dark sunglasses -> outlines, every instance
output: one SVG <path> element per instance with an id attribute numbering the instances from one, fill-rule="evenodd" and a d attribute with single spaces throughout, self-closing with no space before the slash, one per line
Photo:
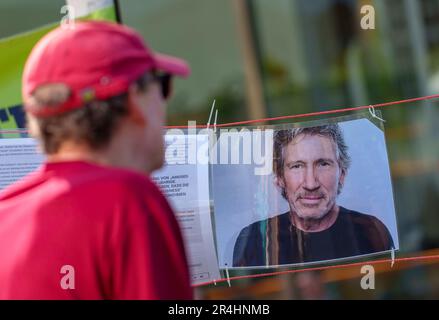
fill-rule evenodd
<path id="1" fill-rule="evenodd" d="M 164 73 L 160 74 L 154 74 L 154 76 L 155 80 L 159 82 L 161 86 L 162 95 L 164 99 L 168 99 L 170 97 L 172 89 L 172 83 L 171 78 L 172 80 L 172 75 L 167 73 Z"/>
<path id="2" fill-rule="evenodd" d="M 139 79 L 141 86 L 144 87 L 150 82 L 154 81 L 159 83 L 161 87 L 161 91 L 163 99 L 167 99 L 170 97 L 172 89 L 172 75 L 167 73 L 163 73 L 153 72 L 152 73 L 148 73 L 143 76 Z"/>

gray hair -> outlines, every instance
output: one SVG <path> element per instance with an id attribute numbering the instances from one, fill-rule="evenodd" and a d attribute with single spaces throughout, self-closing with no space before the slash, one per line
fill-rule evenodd
<path id="1" fill-rule="evenodd" d="M 346 144 L 341 130 L 338 124 L 330 124 L 314 127 L 305 127 L 281 130 L 277 131 L 274 138 L 273 159 L 273 172 L 278 179 L 283 178 L 284 168 L 284 148 L 299 135 L 316 135 L 328 137 L 332 139 L 336 146 L 336 154 L 338 163 L 343 173 L 346 174 L 351 162 L 348 152 L 348 148 Z M 281 188 L 283 197 L 286 198 L 285 188 Z M 342 187 L 339 183 L 338 194 L 341 192 Z"/>

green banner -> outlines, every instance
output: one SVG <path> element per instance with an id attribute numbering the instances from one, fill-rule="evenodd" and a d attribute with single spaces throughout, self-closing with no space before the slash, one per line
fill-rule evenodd
<path id="1" fill-rule="evenodd" d="M 21 89 L 21 80 L 24 64 L 31 50 L 38 40 L 51 30 L 59 26 L 58 22 L 33 30 L 0 40 L 0 130 L 8 129 L 25 128 L 25 119 L 22 106 Z M 80 20 L 101 20 L 116 21 L 116 7 L 114 4 L 94 11 L 84 16 L 80 16 Z"/>

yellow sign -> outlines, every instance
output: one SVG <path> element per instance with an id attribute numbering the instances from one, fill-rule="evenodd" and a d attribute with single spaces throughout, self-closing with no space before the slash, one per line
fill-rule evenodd
<path id="1" fill-rule="evenodd" d="M 0 129 L 12 129 L 25 127 L 25 119 L 22 107 L 21 90 L 21 78 L 25 62 L 31 50 L 38 40 L 51 30 L 57 27 L 59 23 L 54 23 L 31 31 L 0 40 Z M 116 7 L 113 5 L 95 11 L 85 16 L 81 17 L 81 20 L 103 20 L 116 21 Z"/>

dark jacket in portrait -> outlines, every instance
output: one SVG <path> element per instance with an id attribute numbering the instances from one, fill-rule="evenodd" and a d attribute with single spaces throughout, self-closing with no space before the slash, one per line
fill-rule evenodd
<path id="1" fill-rule="evenodd" d="M 233 255 L 233 266 L 264 266 L 303 263 L 350 257 L 391 250 L 394 245 L 391 235 L 385 225 L 378 219 L 372 216 L 349 210 L 340 206 L 339 215 L 333 225 L 326 230 L 319 232 L 305 232 L 298 229 L 290 222 L 290 212 L 264 220 L 253 223 L 243 229 L 240 233 L 235 244 Z"/>

